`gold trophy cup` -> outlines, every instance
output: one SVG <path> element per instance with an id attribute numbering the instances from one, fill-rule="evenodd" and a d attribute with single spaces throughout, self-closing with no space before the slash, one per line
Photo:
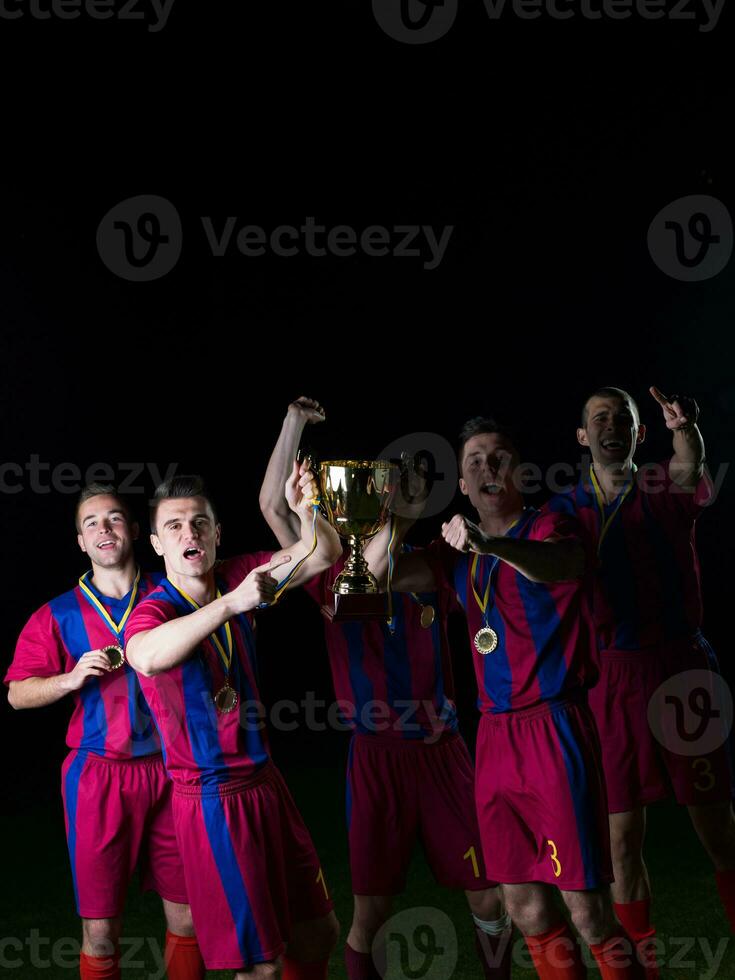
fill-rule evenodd
<path id="1" fill-rule="evenodd" d="M 368 567 L 363 554 L 363 543 L 380 531 L 388 519 L 390 506 L 399 483 L 400 475 L 398 467 L 386 460 L 361 461 L 349 460 L 329 460 L 321 463 L 319 469 L 320 492 L 326 518 L 339 535 L 349 543 L 350 552 L 344 567 L 332 587 L 335 597 L 334 607 L 324 605 L 321 610 L 332 621 L 375 619 L 386 619 L 388 614 L 387 594 L 379 591 L 377 582 Z"/>

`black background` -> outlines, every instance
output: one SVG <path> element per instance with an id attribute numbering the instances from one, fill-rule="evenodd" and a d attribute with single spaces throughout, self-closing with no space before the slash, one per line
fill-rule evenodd
<path id="1" fill-rule="evenodd" d="M 309 435 L 319 455 L 373 455 L 401 434 L 429 430 L 453 439 L 465 417 L 490 411 L 517 427 L 528 458 L 542 465 L 579 458 L 574 432 L 584 395 L 600 384 L 620 384 L 638 398 L 650 434 L 639 459 L 663 459 L 670 443 L 648 385 L 695 394 L 713 469 L 734 459 L 733 265 L 701 285 L 678 282 L 659 271 L 646 248 L 646 230 L 660 208 L 684 194 L 710 193 L 732 209 L 733 183 L 730 149 L 733 83 L 728 65 L 728 12 L 708 35 L 691 22 L 621 22 L 488 20 L 480 3 L 464 3 L 449 35 L 433 44 L 409 46 L 388 38 L 365 4 L 185 6 L 178 0 L 165 30 L 151 35 L 141 23 L 0 21 L 5 99 L 1 238 L 2 456 L 24 467 L 34 454 L 50 466 L 155 462 L 205 474 L 218 500 L 224 528 L 223 555 L 272 545 L 256 497 L 267 458 L 289 400 L 303 393 L 321 400 L 329 421 Z M 0 618 L 3 663 L 10 662 L 16 635 L 33 609 L 72 585 L 84 567 L 72 526 L 73 494 L 34 492 L 26 475 L 21 492 L 0 494 L 3 567 Z M 427 272 L 415 258 L 212 257 L 198 223 L 202 215 L 272 227 L 314 215 L 322 225 L 454 224 L 451 244 L 439 268 Z M 177 268 L 155 283 L 126 283 L 103 266 L 95 246 L 96 225 L 115 203 L 138 194 L 160 194 L 179 209 L 185 244 Z M 264 700 L 312 691 L 330 696 L 319 613 L 299 595 L 260 620 Z M 4 770 L 16 805 L 57 797 L 57 772 L 68 708 L 21 714 L 2 707 Z M 730 592 L 732 480 L 726 480 L 717 503 L 699 522 L 707 630 L 727 669 L 731 630 Z M 278 757 L 305 765 L 339 736 L 276 738 Z M 473 682 L 459 631 L 457 670 L 465 729 L 473 729 Z M 437 531 L 436 518 L 419 525 L 414 540 L 426 541 Z M 150 480 L 133 502 L 143 517 Z M 304 627 L 298 644 L 287 625 L 295 617 Z M 144 540 L 140 562 L 155 564 Z"/>

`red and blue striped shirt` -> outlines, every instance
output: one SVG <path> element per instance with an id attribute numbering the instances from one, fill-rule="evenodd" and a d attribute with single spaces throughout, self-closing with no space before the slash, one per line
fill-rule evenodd
<path id="1" fill-rule="evenodd" d="M 120 668 L 101 677 L 89 677 L 74 695 L 74 705 L 66 740 L 68 746 L 116 760 L 124 760 L 161 752 L 160 741 L 135 673 L 126 661 Z M 20 634 L 12 662 L 4 678 L 5 683 L 36 677 L 49 677 L 72 671 L 83 653 L 110 645 L 123 645 L 126 625 L 120 635 L 115 634 L 80 587 L 76 587 L 42 606 L 32 615 Z M 93 578 L 87 578 L 86 585 L 108 612 L 116 624 L 120 622 L 130 602 L 132 591 L 120 600 L 104 596 L 95 587 Z M 163 576 L 159 573 L 141 574 L 137 597 L 138 604 L 157 587 Z"/>
<path id="2" fill-rule="evenodd" d="M 440 585 L 435 592 L 416 594 L 392 592 L 394 632 L 383 621 L 325 622 L 325 632 L 332 676 L 341 716 L 346 726 L 364 734 L 379 734 L 400 739 L 425 739 L 456 731 L 457 724 L 450 650 L 446 630 L 447 616 L 454 602 L 454 589 Z M 306 584 L 305 589 L 319 604 L 333 604 L 334 596 L 331 587 L 347 560 L 344 554 L 337 563 Z M 427 627 L 421 625 L 422 608 L 432 607 L 435 613 L 433 623 Z"/>
<path id="3" fill-rule="evenodd" d="M 439 539 L 430 548 L 438 558 L 446 582 L 452 585 L 465 611 L 479 694 L 478 707 L 484 713 L 495 714 L 525 709 L 579 695 L 596 682 L 598 674 L 593 628 L 589 604 L 589 587 L 586 577 L 569 581 L 544 583 L 531 581 L 508 564 L 488 555 L 478 556 L 474 589 L 472 579 L 474 554 L 460 553 Z M 582 529 L 574 517 L 555 513 L 545 507 L 541 510 L 526 509 L 520 521 L 505 536 L 542 542 L 548 538 L 582 540 Z M 499 643 L 494 651 L 481 655 L 474 646 L 474 636 L 486 624 L 496 632 Z M 488 612 L 485 617 L 473 593 L 484 595 L 490 577 Z"/>
<path id="4" fill-rule="evenodd" d="M 213 785 L 251 776 L 268 762 L 269 752 L 262 707 L 259 700 L 253 614 L 249 612 L 229 619 L 233 645 L 233 654 L 228 684 L 238 693 L 239 704 L 229 713 L 219 713 L 214 704 L 214 696 L 225 684 L 227 677 L 220 654 L 211 638 L 205 639 L 187 660 L 174 668 L 151 677 L 138 676 L 160 734 L 167 771 L 175 783 L 193 785 Z M 126 628 L 126 639 L 193 612 L 190 605 L 168 579 L 163 579 L 158 589 L 139 604 L 131 615 Z M 270 561 L 273 552 L 258 552 L 226 560 L 215 565 L 215 583 L 222 594 L 235 589 L 253 569 Z M 221 643 L 225 629 L 220 627 Z"/>
<path id="5" fill-rule="evenodd" d="M 695 544 L 695 522 L 701 511 L 712 500 L 713 488 L 709 476 L 704 474 L 693 492 L 682 489 L 670 478 L 668 462 L 640 467 L 636 472 L 631 487 L 614 516 L 620 497 L 604 507 L 602 517 L 591 481 L 586 477 L 575 487 L 552 498 L 548 506 L 558 513 L 574 515 L 582 522 L 599 551 L 594 587 L 593 612 L 600 650 L 634 651 L 658 647 L 693 634 L 701 627 L 702 611 L 699 564 Z M 604 536 L 600 542 L 601 529 L 610 517 Z"/>

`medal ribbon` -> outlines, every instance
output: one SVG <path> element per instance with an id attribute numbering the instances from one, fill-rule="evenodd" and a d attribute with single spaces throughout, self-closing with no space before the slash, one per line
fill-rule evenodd
<path id="1" fill-rule="evenodd" d="M 233 642 L 231 628 L 228 620 L 224 624 L 224 630 L 227 650 L 224 648 L 216 631 L 211 633 L 209 637 L 215 646 L 218 652 L 222 662 L 228 683 L 233 655 Z M 184 599 L 193 611 L 202 608 L 197 602 L 181 589 L 169 580 L 170 584 Z M 221 591 L 217 587 L 216 594 L 216 598 L 221 598 Z"/>
<path id="2" fill-rule="evenodd" d="M 312 500 L 313 515 L 312 526 L 312 544 L 310 549 L 307 554 L 303 556 L 289 572 L 283 580 L 277 590 L 271 603 L 261 603 L 257 608 L 265 608 L 275 605 L 286 588 L 297 572 L 304 563 L 314 552 L 317 546 L 317 520 L 319 512 L 319 497 Z"/>
<path id="3" fill-rule="evenodd" d="M 596 502 L 600 518 L 600 532 L 597 549 L 599 556 L 601 549 L 603 540 L 626 498 L 633 488 L 634 482 L 632 474 L 630 481 L 616 499 L 616 505 L 610 514 L 606 518 L 605 513 L 606 506 L 605 498 L 597 478 L 593 467 L 590 467 L 590 474 Z M 632 471 L 634 474 L 637 468 L 633 463 Z"/>
<path id="4" fill-rule="evenodd" d="M 131 597 L 128 606 L 119 623 L 115 623 L 107 610 L 87 584 L 87 580 L 91 573 L 91 569 L 80 577 L 78 583 L 80 588 L 88 600 L 114 634 L 119 639 L 136 601 L 141 573 L 138 568 L 131 592 Z"/>
<path id="5" fill-rule="evenodd" d="M 482 612 L 482 621 L 484 626 L 488 626 L 488 606 L 494 573 L 500 560 L 496 555 L 491 566 L 483 596 L 480 597 L 478 590 L 482 573 L 482 568 L 478 573 L 479 559 L 486 556 L 475 553 L 471 569 L 471 580 L 472 590 L 476 601 Z M 508 535 L 525 518 L 525 524 L 535 511 L 531 508 L 528 514 L 523 514 L 512 523 L 507 529 L 504 536 Z"/>
<path id="6" fill-rule="evenodd" d="M 395 523 L 391 516 L 391 532 L 388 545 L 388 569 L 387 584 L 388 606 L 388 614 L 387 625 L 391 634 L 395 633 L 395 618 L 393 609 L 392 586 L 395 562 L 394 555 L 395 529 Z"/>

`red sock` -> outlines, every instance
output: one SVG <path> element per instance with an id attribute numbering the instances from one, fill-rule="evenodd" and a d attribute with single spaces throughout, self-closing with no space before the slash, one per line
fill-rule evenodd
<path id="1" fill-rule="evenodd" d="M 362 953 L 355 951 L 347 942 L 345 945 L 344 955 L 347 973 L 349 980 L 381 980 L 381 975 L 377 969 L 370 953 Z"/>
<path id="2" fill-rule="evenodd" d="M 600 971 L 601 980 L 641 980 L 644 975 L 643 967 L 637 962 L 633 941 L 621 930 L 600 944 L 590 944 L 590 950 Z"/>
<path id="3" fill-rule="evenodd" d="M 731 931 L 735 933 L 735 870 L 715 871 L 718 892 L 727 917 L 730 925 Z"/>
<path id="4" fill-rule="evenodd" d="M 525 940 L 540 980 L 585 980 L 587 974 L 578 944 L 567 923 L 563 921 L 558 925 L 545 933 L 535 936 L 525 936 Z"/>
<path id="5" fill-rule="evenodd" d="M 298 961 L 290 958 L 284 954 L 282 969 L 281 980 L 326 980 L 328 971 L 328 958 L 319 961 L 307 962 Z"/>
<path id="6" fill-rule="evenodd" d="M 196 937 L 183 937 L 166 930 L 166 937 L 165 961 L 167 966 L 168 980 L 202 980 L 205 976 L 205 968 Z"/>
<path id="7" fill-rule="evenodd" d="M 81 980 L 120 980 L 121 976 L 119 961 L 119 955 L 116 950 L 115 956 L 107 956 L 99 957 L 91 956 L 82 952 L 80 954 L 80 974 Z"/>
<path id="8" fill-rule="evenodd" d="M 659 980 L 660 976 L 657 960 L 656 943 L 656 932 L 650 920 L 651 899 L 647 898 L 631 902 L 623 903 L 613 903 L 614 912 L 625 931 L 635 943 L 639 961 L 643 965 L 646 980 Z"/>
<path id="9" fill-rule="evenodd" d="M 490 935 L 475 925 L 475 938 L 476 948 L 486 980 L 510 980 L 511 974 L 512 946 L 512 939 L 513 931 L 511 926 L 498 935 Z"/>

